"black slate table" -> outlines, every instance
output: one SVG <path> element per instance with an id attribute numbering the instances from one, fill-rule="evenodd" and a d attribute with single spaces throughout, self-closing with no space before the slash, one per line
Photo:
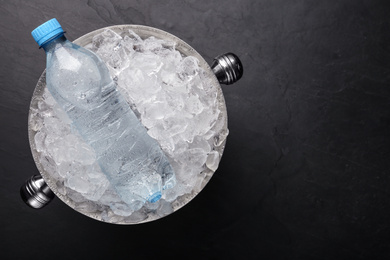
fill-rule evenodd
<path id="1" fill-rule="evenodd" d="M 310 0 L 126 1 L 122 0 L 46 1 L 0 0 L 0 172 L 0 253 L 2 259 L 114 259 L 121 257 L 155 259 L 162 257 L 212 259 L 390 259 L 390 17 L 389 1 L 367 0 L 314 1 Z M 27 134 L 27 119 L 30 99 L 37 81 L 45 66 L 44 52 L 38 49 L 30 34 L 35 27 L 55 16 L 67 31 L 70 41 L 98 28 L 120 24 L 140 24 L 155 27 L 176 35 L 191 45 L 209 62 L 219 54 L 230 51 L 238 55 L 244 64 L 244 77 L 237 83 L 223 88 L 229 116 L 230 136 L 219 169 L 204 190 L 190 203 L 170 216 L 147 224 L 124 226 L 107 224 L 82 216 L 57 199 L 44 209 L 37 211 L 25 206 L 19 196 L 19 188 L 24 180 L 37 172 L 30 151 Z"/>

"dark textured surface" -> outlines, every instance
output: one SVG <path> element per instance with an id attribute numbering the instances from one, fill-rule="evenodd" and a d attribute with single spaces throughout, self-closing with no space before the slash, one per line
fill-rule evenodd
<path id="1" fill-rule="evenodd" d="M 341 0 L 337 1 L 269 0 L 191 1 L 106 1 L 100 0 L 36 1 L 0 0 L 0 123 L 0 153 L 1 163 L 0 196 L 1 202 L 0 221 L 1 259 L 93 259 L 126 257 L 135 259 L 165 257 L 215 259 L 390 259 L 390 25 L 388 1 Z M 55 16 L 66 29 L 71 40 L 98 28 L 119 24 L 143 24 L 167 31 L 181 38 L 192 46 L 208 61 L 222 52 L 234 52 L 241 58 L 245 69 L 244 77 L 234 85 L 223 87 L 228 110 L 230 135 L 220 167 L 208 185 L 192 202 L 172 215 L 151 223 L 129 226 L 110 225 L 90 219 L 74 211 L 57 199 L 44 209 L 36 211 L 25 206 L 19 196 L 19 188 L 24 180 L 37 172 L 30 152 L 27 135 L 27 118 L 30 99 L 37 81 L 45 66 L 44 52 L 38 49 L 30 34 L 34 27 Z"/>

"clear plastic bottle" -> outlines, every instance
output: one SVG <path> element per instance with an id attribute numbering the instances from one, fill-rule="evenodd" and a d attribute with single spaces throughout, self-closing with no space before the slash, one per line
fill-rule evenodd
<path id="1" fill-rule="evenodd" d="M 58 21 L 54 18 L 41 25 L 32 32 L 34 38 L 45 51 L 47 56 L 46 83 L 48 89 L 55 99 L 66 112 L 80 134 L 84 139 L 95 151 L 99 165 L 106 176 L 124 202 L 137 208 L 147 200 L 152 203 L 158 201 L 161 197 L 162 189 L 172 188 L 176 182 L 173 169 L 156 140 L 150 137 L 146 130 L 117 89 L 115 83 L 110 77 L 108 69 L 102 60 L 92 52 L 81 47 L 67 40 Z"/>

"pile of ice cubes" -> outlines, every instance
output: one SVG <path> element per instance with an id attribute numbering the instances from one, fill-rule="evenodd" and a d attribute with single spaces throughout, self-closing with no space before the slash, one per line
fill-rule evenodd
<path id="1" fill-rule="evenodd" d="M 163 216 L 172 212 L 172 204 L 178 197 L 200 191 L 202 182 L 217 169 L 220 158 L 220 154 L 215 148 L 222 144 L 228 133 L 224 128 L 224 121 L 218 108 L 217 91 L 195 57 L 190 56 L 184 57 L 175 47 L 175 43 L 152 37 L 142 39 L 131 30 L 123 37 L 111 30 L 106 30 L 93 37 L 92 44 L 86 47 L 99 55 L 106 63 L 113 79 L 117 82 L 118 88 L 148 131 L 149 135 L 157 140 L 169 159 L 176 173 L 177 183 L 175 187 L 163 191 L 162 199 L 156 203 L 146 203 L 139 212 L 135 212 L 117 196 L 96 161 L 94 151 L 82 140 L 64 111 L 58 106 L 46 88 L 41 99 L 36 100 L 37 108 L 31 110 L 30 126 L 35 133 L 34 140 L 40 163 L 52 176 L 57 182 L 58 192 L 72 200 L 76 208 L 86 212 L 102 212 L 101 220 L 112 221 L 114 217 L 121 218 L 130 216 L 134 222 L 147 217 L 147 213 L 152 211 Z"/>

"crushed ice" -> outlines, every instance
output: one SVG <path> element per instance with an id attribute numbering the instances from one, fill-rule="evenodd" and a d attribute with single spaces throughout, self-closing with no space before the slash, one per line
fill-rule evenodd
<path id="1" fill-rule="evenodd" d="M 173 210 L 171 205 L 179 196 L 201 190 L 201 185 L 206 176 L 203 172 L 214 172 L 218 166 L 220 155 L 214 148 L 222 143 L 227 135 L 218 119 L 220 112 L 218 108 L 217 91 L 207 78 L 197 59 L 191 56 L 184 57 L 175 48 L 175 43 L 165 41 L 151 37 L 143 40 L 132 31 L 123 37 L 111 30 L 106 30 L 93 38 L 92 44 L 87 47 L 99 55 L 105 62 L 119 89 L 148 131 L 149 135 L 157 140 L 168 157 L 176 173 L 177 183 L 175 188 L 164 190 L 162 200 L 156 204 L 148 203 L 131 208 L 118 197 L 95 161 L 95 153 L 72 128 L 71 122 L 64 111 L 62 111 L 46 88 L 42 98 L 36 101 L 36 108 L 31 111 L 31 130 L 37 131 L 34 138 L 36 149 L 39 153 L 42 166 L 60 183 L 59 192 L 76 202 L 76 208 L 88 212 L 103 210 L 102 219 L 112 219 L 116 217 L 132 215 L 133 221 L 138 221 L 142 214 L 134 212 L 142 208 L 156 211 L 163 215 L 168 214 Z M 104 211 L 104 207 L 109 207 L 112 212 Z"/>

